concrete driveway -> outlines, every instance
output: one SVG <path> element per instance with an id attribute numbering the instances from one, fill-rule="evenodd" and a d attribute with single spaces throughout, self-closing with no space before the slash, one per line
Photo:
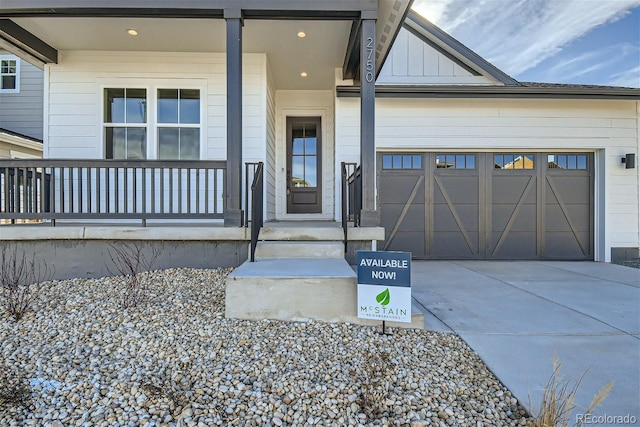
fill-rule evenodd
<path id="1" fill-rule="evenodd" d="M 573 382 L 587 371 L 576 396 L 576 407 L 569 425 L 574 424 L 600 388 L 613 380 L 615 384 L 607 399 L 594 412 L 595 417 L 584 425 L 621 425 L 617 416 L 635 417 L 635 423 L 640 425 L 640 270 L 611 264 L 590 262 L 514 261 L 413 261 L 412 286 L 414 308 L 425 312 L 425 329 L 456 332 L 475 350 L 488 366 L 526 407 L 531 401 L 536 409 L 552 370 L 552 359 L 556 353 L 562 363 L 562 375 Z"/>

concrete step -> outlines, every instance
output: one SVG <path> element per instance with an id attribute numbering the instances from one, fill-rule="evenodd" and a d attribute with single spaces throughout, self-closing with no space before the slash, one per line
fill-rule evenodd
<path id="1" fill-rule="evenodd" d="M 255 320 L 272 319 L 291 321 L 301 321 L 316 320 L 330 322 L 346 322 L 359 324 L 376 325 L 381 323 L 357 318 L 357 276 L 351 266 L 342 258 L 290 258 L 288 259 L 267 259 L 244 263 L 228 276 L 226 283 L 225 309 L 226 317 Z M 412 316 L 412 323 L 402 323 L 388 322 L 389 326 L 396 326 L 423 329 L 424 318 L 422 314 Z"/>
<path id="2" fill-rule="evenodd" d="M 344 243 L 336 241 L 258 241 L 256 248 L 256 259 L 293 258 L 344 258 Z"/>
<path id="3" fill-rule="evenodd" d="M 261 229 L 259 239 L 269 241 L 343 241 L 344 236 L 342 227 L 287 226 L 269 226 L 268 223 Z M 385 240 L 384 228 L 380 227 L 349 227 L 348 232 L 348 240 Z"/>

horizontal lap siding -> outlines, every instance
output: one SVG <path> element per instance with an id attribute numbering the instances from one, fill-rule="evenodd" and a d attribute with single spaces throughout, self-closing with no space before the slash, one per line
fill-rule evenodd
<path id="1" fill-rule="evenodd" d="M 4 93 L 0 94 L 0 127 L 34 138 L 43 139 L 43 72 L 39 69 L 23 60 L 20 60 L 20 70 L 19 83 L 20 89 L 19 93 Z"/>
<path id="2" fill-rule="evenodd" d="M 188 85 L 205 81 L 205 93 L 201 94 L 206 117 L 201 129 L 205 136 L 204 159 L 226 160 L 226 57 L 224 53 L 167 53 L 145 52 L 60 52 L 60 64 L 47 66 L 49 95 L 46 114 L 46 129 L 45 156 L 52 158 L 103 158 L 101 89 L 104 84 L 117 84 L 121 87 L 143 84 L 154 87 L 158 81 L 171 80 L 177 84 L 182 80 Z M 243 58 L 244 150 L 243 155 L 248 159 L 263 159 L 264 155 L 264 70 L 265 56 L 261 54 L 245 54 Z"/>

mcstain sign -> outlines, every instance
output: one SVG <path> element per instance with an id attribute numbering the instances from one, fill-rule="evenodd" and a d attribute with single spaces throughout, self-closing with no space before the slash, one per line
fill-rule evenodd
<path id="1" fill-rule="evenodd" d="M 411 319 L 411 254 L 406 252 L 358 251 L 357 271 L 358 277 L 358 317 L 385 321 L 387 320 L 410 323 Z"/>

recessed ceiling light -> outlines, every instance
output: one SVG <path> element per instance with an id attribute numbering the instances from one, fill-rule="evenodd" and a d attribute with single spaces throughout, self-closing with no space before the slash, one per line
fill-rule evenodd
<path id="1" fill-rule="evenodd" d="M 297 35 L 299 38 L 303 38 L 306 37 L 306 33 L 302 31 L 299 31 L 297 34 Z"/>
<path id="2" fill-rule="evenodd" d="M 129 29 L 128 28 L 127 33 L 132 36 L 137 36 L 138 34 L 137 30 L 133 29 Z"/>
<path id="3" fill-rule="evenodd" d="M 306 77 L 308 76 L 307 72 L 301 72 L 300 76 L 302 77 Z"/>

